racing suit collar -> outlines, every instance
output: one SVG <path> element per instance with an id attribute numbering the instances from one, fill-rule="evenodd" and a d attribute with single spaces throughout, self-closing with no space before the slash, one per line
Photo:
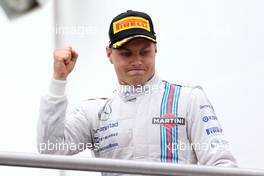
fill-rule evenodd
<path id="1" fill-rule="evenodd" d="M 136 99 L 138 96 L 151 93 L 154 90 L 158 90 L 159 86 L 159 82 L 161 81 L 156 71 L 152 78 L 148 81 L 142 86 L 141 85 L 137 86 L 125 85 L 118 84 L 117 91 L 118 91 L 118 95 L 125 101 L 130 101 Z"/>

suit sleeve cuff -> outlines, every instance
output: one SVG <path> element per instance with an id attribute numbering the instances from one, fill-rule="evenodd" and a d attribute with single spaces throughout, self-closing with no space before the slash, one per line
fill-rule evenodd
<path id="1" fill-rule="evenodd" d="M 52 96 L 58 97 L 65 96 L 65 92 L 66 86 L 67 81 L 65 80 L 60 80 L 52 79 L 50 84 L 49 91 L 49 95 Z"/>

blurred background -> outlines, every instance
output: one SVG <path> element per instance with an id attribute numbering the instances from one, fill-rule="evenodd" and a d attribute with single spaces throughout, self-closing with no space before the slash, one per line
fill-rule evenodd
<path id="1" fill-rule="evenodd" d="M 79 54 L 79 59 L 75 69 L 68 80 L 67 93 L 70 100 L 70 108 L 77 105 L 86 98 L 109 96 L 115 88 L 117 82 L 114 71 L 105 54 L 105 48 L 108 43 L 108 29 L 111 21 L 114 16 L 129 9 L 147 12 L 152 18 L 158 39 L 157 70 L 161 78 L 176 83 L 188 83 L 202 86 L 213 104 L 227 137 L 231 144 L 231 148 L 241 167 L 264 169 L 263 149 L 264 145 L 262 134 L 264 119 L 262 110 L 264 95 L 264 70 L 264 25 L 263 21 L 264 13 L 264 0 L 191 0 L 187 1 L 181 0 L 174 1 L 168 0 L 159 1 L 143 0 L 124 1 L 120 0 L 65 0 L 41 0 L 37 1 L 29 0 L 0 0 L 0 59 L 0 151 L 23 152 L 37 153 L 36 140 L 36 130 L 40 97 L 46 93 L 52 76 L 54 48 L 70 46 L 76 49 Z M 0 175 L 18 175 L 22 176 L 31 175 L 41 176 L 48 175 L 52 176 L 101 175 L 97 173 L 9 167 L 0 166 Z M 78 155 L 91 157 L 90 151 L 86 151 Z"/>

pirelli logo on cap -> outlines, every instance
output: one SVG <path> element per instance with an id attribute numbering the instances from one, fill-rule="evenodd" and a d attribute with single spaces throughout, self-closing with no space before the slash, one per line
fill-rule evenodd
<path id="1" fill-rule="evenodd" d="M 131 16 L 133 17 L 127 17 L 119 20 L 113 23 L 113 30 L 114 34 L 115 34 L 121 31 L 133 28 L 140 28 L 144 29 L 148 31 L 150 31 L 150 27 L 149 22 L 147 19 L 140 17 L 135 17 Z"/>

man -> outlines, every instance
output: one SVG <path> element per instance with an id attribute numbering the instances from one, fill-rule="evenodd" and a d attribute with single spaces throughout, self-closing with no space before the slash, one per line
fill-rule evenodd
<path id="1" fill-rule="evenodd" d="M 54 53 L 54 75 L 51 83 L 49 95 L 44 96 L 41 101 L 39 126 L 38 127 L 38 136 L 39 152 L 44 153 L 67 154 L 75 154 L 87 148 L 92 149 L 95 157 L 164 162 L 184 164 L 195 164 L 232 167 L 236 166 L 236 162 L 228 148 L 228 143 L 225 139 L 223 132 L 213 108 L 201 87 L 195 87 L 172 84 L 160 79 L 155 70 L 156 38 L 151 18 L 145 13 L 130 10 L 117 16 L 112 20 L 109 31 L 110 43 L 106 50 L 110 63 L 114 66 L 119 83 L 119 85 L 111 98 L 91 99 L 83 102 L 81 106 L 70 113 L 66 120 L 67 97 L 64 92 L 67 77 L 73 69 L 78 57 L 78 53 L 71 48 L 57 49 Z M 56 144 L 62 144 L 63 148 L 53 147 L 50 151 L 46 146 L 52 143 L 54 147 Z"/>

